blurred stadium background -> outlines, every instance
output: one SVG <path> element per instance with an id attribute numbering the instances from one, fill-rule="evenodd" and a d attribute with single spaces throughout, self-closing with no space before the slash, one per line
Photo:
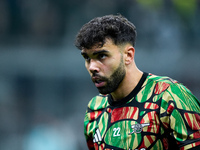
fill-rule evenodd
<path id="1" fill-rule="evenodd" d="M 200 99 L 200 22 L 200 1 L 195 0 L 105 0 L 0 0 L 0 150 L 86 150 L 87 148 L 83 133 L 83 121 L 84 115 L 88 101 L 98 93 L 84 67 L 84 62 L 80 54 L 80 51 L 75 48 L 73 43 L 76 35 L 81 26 L 92 18 L 108 14 L 115 14 L 119 13 L 125 16 L 136 25 L 138 34 L 136 48 L 136 63 L 141 70 L 155 74 L 169 76 L 183 83 Z"/>

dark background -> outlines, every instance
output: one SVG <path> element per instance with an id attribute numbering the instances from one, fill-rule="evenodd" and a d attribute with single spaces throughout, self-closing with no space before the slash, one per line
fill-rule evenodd
<path id="1" fill-rule="evenodd" d="M 87 149 L 83 133 L 83 121 L 86 108 L 88 101 L 98 93 L 89 76 L 84 66 L 84 61 L 80 55 L 80 51 L 76 49 L 73 43 L 76 35 L 82 25 L 95 17 L 110 14 L 115 14 L 119 13 L 125 16 L 136 25 L 138 34 L 136 47 L 136 53 L 135 57 L 138 68 L 144 71 L 159 75 L 169 76 L 183 83 L 200 99 L 200 49 L 200 20 L 199 16 L 200 12 L 200 1 L 195 0 L 111 0 L 0 0 L 0 150 L 85 150 Z"/>

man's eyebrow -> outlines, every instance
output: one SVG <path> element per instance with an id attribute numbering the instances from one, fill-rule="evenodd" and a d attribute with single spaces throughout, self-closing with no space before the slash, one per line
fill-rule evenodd
<path id="1" fill-rule="evenodd" d="M 99 50 L 101 51 L 96 51 L 91 54 L 93 55 L 97 55 L 103 53 L 109 53 L 109 51 L 105 50 Z M 85 52 L 81 52 L 81 55 L 86 56 L 84 55 L 89 55 Z"/>
<path id="2" fill-rule="evenodd" d="M 102 53 L 109 53 L 109 51 L 105 50 L 99 50 L 101 51 L 97 51 L 93 52 L 93 55 L 96 55 Z"/>

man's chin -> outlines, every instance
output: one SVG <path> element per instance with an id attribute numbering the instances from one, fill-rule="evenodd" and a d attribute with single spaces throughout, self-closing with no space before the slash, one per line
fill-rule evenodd
<path id="1" fill-rule="evenodd" d="M 99 93 L 105 95 L 109 93 L 102 87 L 98 87 L 100 88 L 97 88 L 99 92 Z"/>
<path id="2" fill-rule="evenodd" d="M 99 93 L 103 94 L 104 95 L 112 93 L 112 91 L 108 89 L 107 89 L 104 87 L 99 87 L 98 89 Z"/>

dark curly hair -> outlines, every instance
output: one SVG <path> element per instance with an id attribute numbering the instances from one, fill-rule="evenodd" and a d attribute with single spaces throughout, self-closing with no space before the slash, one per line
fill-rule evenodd
<path id="1" fill-rule="evenodd" d="M 129 21 L 124 17 L 121 15 L 105 15 L 107 16 L 99 17 L 95 18 L 90 21 L 84 25 L 83 26 L 78 33 L 76 37 L 75 44 L 76 47 L 80 50 L 84 48 L 88 49 L 92 48 L 95 44 L 102 44 L 97 46 L 103 46 L 106 38 L 111 38 L 116 45 L 122 44 L 125 43 L 129 43 L 135 46 L 136 34 L 136 27 Z"/>

